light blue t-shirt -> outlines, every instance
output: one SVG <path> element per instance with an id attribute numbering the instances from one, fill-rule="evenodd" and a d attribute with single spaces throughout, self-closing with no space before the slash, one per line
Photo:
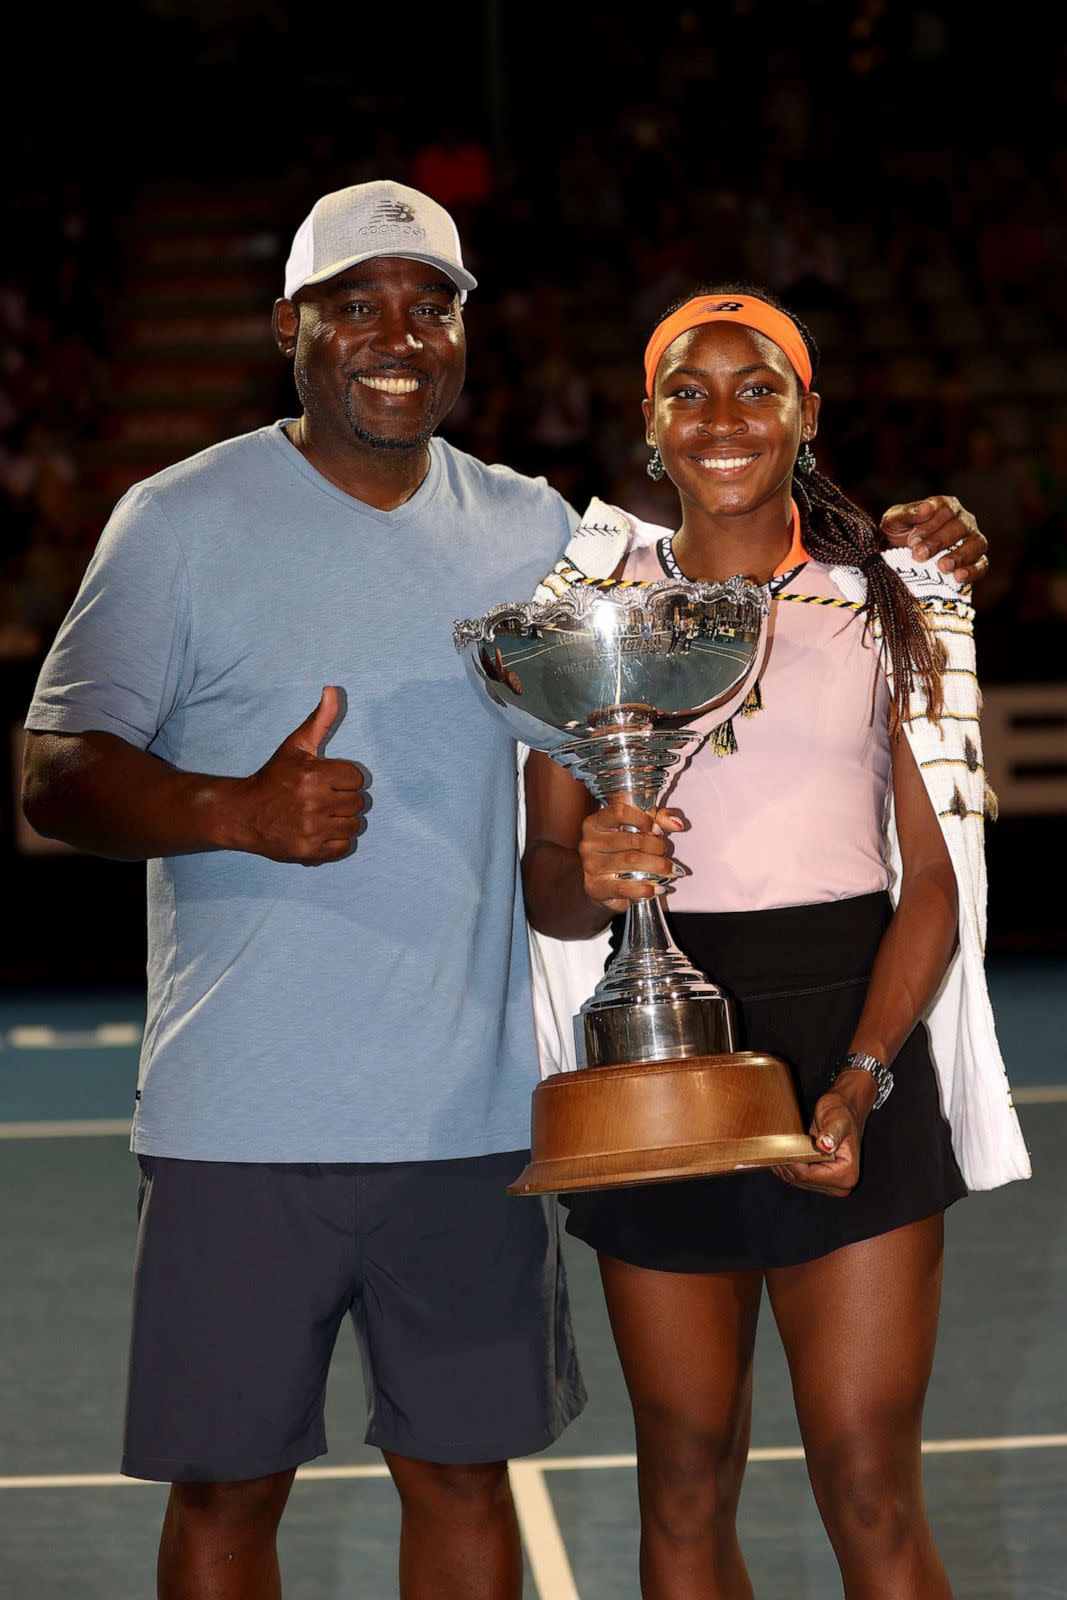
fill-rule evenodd
<path id="1" fill-rule="evenodd" d="M 185 770 L 236 776 L 252 774 L 316 707 L 324 684 L 343 686 L 349 707 L 325 754 L 357 761 L 371 774 L 367 827 L 349 858 L 310 869 L 231 851 L 155 859 L 148 864 L 148 1012 L 133 1137 L 135 1151 L 193 1159 L 269 1162 L 368 1162 L 465 1157 L 528 1145 L 530 1093 L 537 1080 L 526 935 L 515 851 L 515 744 L 471 689 L 452 641 L 452 621 L 531 594 L 570 537 L 576 516 L 545 482 L 486 465 L 435 438 L 427 478 L 404 506 L 381 512 L 335 488 L 302 457 L 277 424 L 208 450 L 132 488 L 114 512 L 40 677 L 26 726 L 37 731 L 109 731 Z"/>

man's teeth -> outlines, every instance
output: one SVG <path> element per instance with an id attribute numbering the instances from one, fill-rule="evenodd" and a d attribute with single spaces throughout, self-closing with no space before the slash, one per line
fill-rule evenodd
<path id="1" fill-rule="evenodd" d="M 696 458 L 698 466 L 709 471 L 724 471 L 741 468 L 757 458 L 755 454 L 731 458 Z"/>
<path id="2" fill-rule="evenodd" d="M 415 392 L 419 387 L 419 381 L 415 379 L 394 377 L 366 376 L 359 376 L 358 381 L 365 386 L 380 391 L 393 394 L 407 394 Z"/>

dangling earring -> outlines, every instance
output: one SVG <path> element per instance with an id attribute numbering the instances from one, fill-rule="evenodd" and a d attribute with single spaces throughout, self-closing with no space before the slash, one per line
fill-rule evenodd
<path id="1" fill-rule="evenodd" d="M 652 455 L 646 466 L 646 472 L 653 481 L 660 481 L 665 475 L 666 470 L 659 451 L 658 446 L 654 446 Z"/>
<path id="2" fill-rule="evenodd" d="M 796 460 L 797 469 L 806 476 L 810 475 L 815 469 L 816 459 L 810 443 L 805 440 Z"/>

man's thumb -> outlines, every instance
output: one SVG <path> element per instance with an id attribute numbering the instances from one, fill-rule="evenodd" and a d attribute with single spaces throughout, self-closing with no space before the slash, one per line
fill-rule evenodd
<path id="1" fill-rule="evenodd" d="M 285 740 L 285 747 L 301 751 L 317 757 L 323 744 L 339 719 L 341 705 L 339 689 L 335 686 L 325 686 L 318 705 L 308 718 Z"/>

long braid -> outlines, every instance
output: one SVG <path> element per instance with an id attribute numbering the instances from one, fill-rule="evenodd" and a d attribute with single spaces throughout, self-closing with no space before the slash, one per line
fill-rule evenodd
<path id="1" fill-rule="evenodd" d="M 828 478 L 814 470 L 804 478 L 794 477 L 793 491 L 799 511 L 804 545 L 813 558 L 834 565 L 860 566 L 866 580 L 867 592 L 863 613 L 869 620 L 876 619 L 885 644 L 893 675 L 889 720 L 890 732 L 896 734 L 907 717 L 913 696 L 921 689 L 929 716 L 936 721 L 942 709 L 942 687 L 934 640 L 914 596 L 881 557 L 881 535 L 870 517 Z"/>
<path id="2" fill-rule="evenodd" d="M 943 708 L 941 673 L 934 639 L 916 600 L 901 579 L 881 558 L 882 538 L 872 519 L 826 476 L 814 470 L 805 476 L 794 473 L 793 491 L 799 511 L 804 545 L 812 557 L 830 564 L 859 567 L 866 578 L 867 595 L 863 613 L 869 621 L 876 621 L 888 654 L 892 683 L 889 723 L 891 734 L 897 733 L 908 716 L 912 698 L 919 690 L 926 701 L 926 714 L 936 722 Z M 819 349 L 808 327 L 764 288 L 740 282 L 699 285 L 667 309 L 661 321 L 692 299 L 704 295 L 738 294 L 759 297 L 788 316 L 798 329 L 811 356 L 813 373 L 818 372 Z"/>

